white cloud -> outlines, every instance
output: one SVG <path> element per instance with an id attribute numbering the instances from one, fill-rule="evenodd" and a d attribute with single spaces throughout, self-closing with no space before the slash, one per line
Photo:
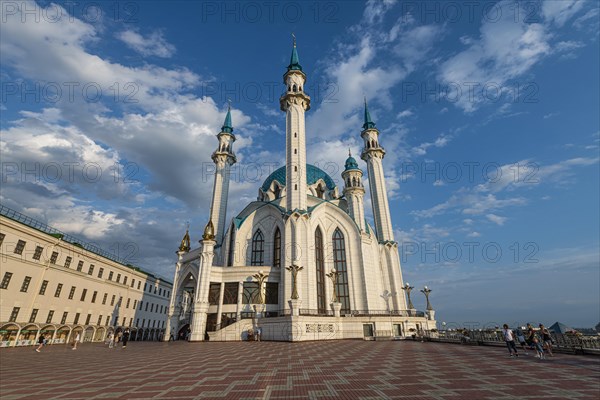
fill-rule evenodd
<path id="1" fill-rule="evenodd" d="M 504 224 L 507 219 L 506 217 L 502 217 L 491 213 L 486 215 L 486 218 L 492 222 L 500 226 L 504 225 Z"/>
<path id="2" fill-rule="evenodd" d="M 407 109 L 400 112 L 397 117 L 400 118 L 404 118 L 412 116 L 414 114 L 411 110 Z"/>
<path id="3" fill-rule="evenodd" d="M 476 238 L 476 237 L 480 237 L 481 235 L 480 233 L 476 231 L 473 231 L 468 234 L 467 233 L 467 237 Z"/>
<path id="4" fill-rule="evenodd" d="M 558 1 L 549 0 L 542 2 L 542 14 L 548 22 L 552 22 L 558 26 L 562 26 L 569 19 L 582 8 L 585 2 L 581 0 L 562 0 Z"/>
<path id="5" fill-rule="evenodd" d="M 532 67 L 546 56 L 558 51 L 571 50 L 580 44 L 573 42 L 560 42 L 554 49 L 551 43 L 553 36 L 551 24 L 562 25 L 580 9 L 583 2 L 574 0 L 558 1 L 544 1 L 542 10 L 545 20 L 539 23 L 528 23 L 526 18 L 514 18 L 516 12 L 515 7 L 519 7 L 519 15 L 528 15 L 525 4 L 505 0 L 496 4 L 500 16 L 498 20 L 484 20 L 481 25 L 479 38 L 461 41 L 469 47 L 446 60 L 441 66 L 439 72 L 439 80 L 446 85 L 459 85 L 464 95 L 474 88 L 474 96 L 468 95 L 459 96 L 455 104 L 467 112 L 472 112 L 487 100 L 481 91 L 485 85 L 495 85 L 493 87 L 508 88 L 510 82 L 529 71 Z"/>
<path id="6" fill-rule="evenodd" d="M 172 56 L 176 51 L 175 46 L 167 42 L 163 36 L 163 32 L 159 31 L 152 32 L 151 34 L 146 37 L 135 31 L 131 30 L 126 30 L 117 34 L 116 37 L 125 43 L 129 47 L 144 56 L 154 56 L 168 58 Z"/>
<path id="7" fill-rule="evenodd" d="M 452 139 L 452 135 L 442 134 L 436 140 L 432 142 L 426 142 L 412 148 L 412 153 L 416 155 L 421 156 L 425 155 L 430 147 L 442 148 L 446 146 Z"/>

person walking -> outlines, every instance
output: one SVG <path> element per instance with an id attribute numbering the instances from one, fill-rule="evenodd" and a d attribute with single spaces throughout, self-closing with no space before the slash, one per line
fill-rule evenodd
<path id="1" fill-rule="evenodd" d="M 40 352 L 42 347 L 44 346 L 45 342 L 45 334 L 40 334 L 39 338 L 38 339 L 38 347 L 34 350 L 39 353 Z"/>
<path id="2" fill-rule="evenodd" d="M 256 329 L 256 339 L 259 343 L 261 341 L 262 335 L 262 327 L 258 326 Z"/>
<path id="3" fill-rule="evenodd" d="M 527 349 L 527 345 L 524 332 L 523 331 L 524 328 L 518 327 L 515 332 L 518 341 L 525 355 L 528 355 Z"/>
<path id="4" fill-rule="evenodd" d="M 114 338 L 114 334 L 111 332 L 109 335 L 108 342 L 108 346 L 109 348 L 113 348 L 115 343 Z"/>
<path id="5" fill-rule="evenodd" d="M 502 333 L 508 349 L 509 351 L 510 357 L 513 357 L 513 351 L 515 357 L 518 357 L 518 354 L 514 339 L 514 335 L 513 331 L 509 328 L 507 324 L 504 324 L 503 327 Z"/>
<path id="6" fill-rule="evenodd" d="M 129 340 L 130 332 L 128 328 L 126 328 L 122 336 L 122 340 L 123 344 L 122 349 L 126 348 L 128 340 Z"/>
<path id="7" fill-rule="evenodd" d="M 553 357 L 552 346 L 552 339 L 549 331 L 543 324 L 539 324 L 540 332 L 542 338 L 543 348 L 548 352 L 549 356 Z"/>
<path id="8" fill-rule="evenodd" d="M 74 338 L 72 350 L 76 350 L 77 349 L 77 345 L 80 340 L 80 334 L 79 331 L 76 335 L 75 340 Z"/>
<path id="9" fill-rule="evenodd" d="M 174 329 L 172 329 L 170 335 L 169 342 L 171 341 L 175 341 L 175 338 Z"/>

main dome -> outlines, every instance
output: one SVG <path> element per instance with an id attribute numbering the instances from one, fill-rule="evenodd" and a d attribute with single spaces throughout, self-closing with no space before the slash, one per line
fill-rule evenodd
<path id="1" fill-rule="evenodd" d="M 306 164 L 306 176 L 307 184 L 310 185 L 316 183 L 319 179 L 323 179 L 328 189 L 333 190 L 336 186 L 333 180 L 327 173 L 315 166 L 310 164 Z M 281 185 L 286 186 L 286 167 L 284 166 L 279 168 L 270 174 L 263 183 L 261 187 L 263 192 L 267 192 L 270 188 L 271 184 L 274 180 L 278 181 Z"/>

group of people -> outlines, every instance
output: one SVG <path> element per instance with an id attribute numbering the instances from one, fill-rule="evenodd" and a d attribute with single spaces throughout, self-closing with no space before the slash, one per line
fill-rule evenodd
<path id="1" fill-rule="evenodd" d="M 107 339 L 108 347 L 110 348 L 114 348 L 120 341 L 122 344 L 122 348 L 126 348 L 128 340 L 129 340 L 130 332 L 128 328 L 127 328 L 123 331 L 119 331 L 116 335 L 112 333 L 110 333 Z"/>
<path id="2" fill-rule="evenodd" d="M 519 344 L 525 355 L 528 355 L 527 350 L 533 348 L 536 352 L 536 357 L 541 360 L 546 359 L 546 354 L 552 357 L 553 355 L 552 349 L 553 341 L 550 332 L 543 324 L 539 324 L 539 331 L 535 330 L 532 325 L 528 323 L 525 332 L 521 328 L 517 328 L 514 332 L 506 323 L 503 326 L 502 334 L 505 342 L 506 342 L 510 357 L 519 357 L 515 340 L 515 336 L 519 343 Z"/>
<path id="3" fill-rule="evenodd" d="M 114 348 L 120 341 L 122 344 L 122 348 L 126 348 L 130 336 L 130 332 L 127 328 L 123 331 L 119 331 L 116 335 L 112 333 L 108 335 L 106 343 L 107 343 L 109 348 Z M 39 353 L 44 346 L 48 344 L 47 334 L 43 333 L 39 335 L 38 341 L 38 345 L 35 351 Z M 73 340 L 72 345 L 72 350 L 76 350 L 78 344 L 81 340 L 81 336 L 79 332 L 77 332 Z"/>

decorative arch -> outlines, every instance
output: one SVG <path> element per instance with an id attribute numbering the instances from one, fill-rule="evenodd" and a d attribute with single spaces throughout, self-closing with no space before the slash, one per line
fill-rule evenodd
<path id="1" fill-rule="evenodd" d="M 334 267 L 339 274 L 337 282 L 336 289 L 338 300 L 341 304 L 341 313 L 346 314 L 350 313 L 350 301 L 348 279 L 345 239 L 342 231 L 337 227 L 332 237 L 333 245 L 333 249 Z"/>
<path id="2" fill-rule="evenodd" d="M 264 265 L 264 236 L 261 230 L 258 228 L 252 237 L 251 266 L 260 266 Z"/>

